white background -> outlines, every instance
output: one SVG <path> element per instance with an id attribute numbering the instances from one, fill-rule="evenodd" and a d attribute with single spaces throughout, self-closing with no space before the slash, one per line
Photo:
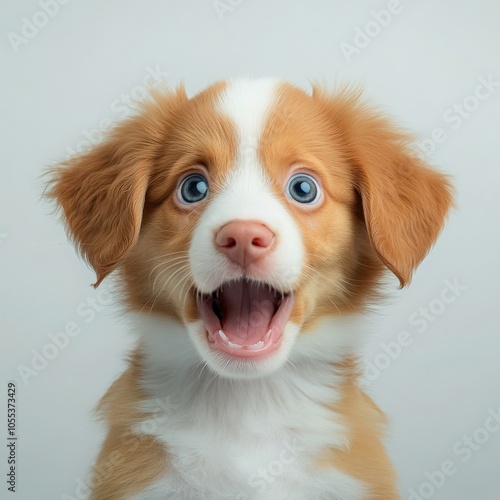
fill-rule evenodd
<path id="1" fill-rule="evenodd" d="M 398 471 L 402 498 L 409 499 L 411 487 L 423 498 L 447 500 L 495 500 L 500 498 L 500 432 L 483 430 L 491 411 L 500 412 L 499 263 L 500 167 L 499 163 L 500 123 L 500 3 L 496 1 L 402 1 L 386 27 L 374 25 L 372 12 L 388 8 L 388 1 L 256 0 L 123 1 L 72 0 L 44 20 L 40 5 L 35 1 L 3 2 L 1 19 L 0 278 L 1 343 L 0 430 L 0 498 L 31 500 L 85 498 L 78 483 L 85 480 L 104 433 L 92 416 L 92 407 L 124 367 L 123 356 L 132 344 L 125 323 L 105 296 L 89 287 L 94 275 L 77 257 L 49 206 L 40 201 L 44 181 L 40 177 L 47 167 L 65 157 L 88 137 L 99 140 L 98 127 L 120 119 L 131 110 L 124 105 L 130 94 L 141 96 L 144 79 L 152 69 L 170 87 L 184 81 L 191 95 L 215 80 L 233 76 L 280 76 L 306 88 L 312 79 L 332 85 L 348 81 L 364 85 L 367 97 L 424 140 L 435 134 L 442 140 L 433 151 L 427 139 L 429 161 L 453 177 L 457 192 L 456 207 L 437 245 L 419 269 L 409 290 L 397 291 L 396 280 L 390 280 L 391 300 L 368 321 L 373 332 L 365 357 L 374 364 L 367 374 L 367 388 L 391 420 L 388 448 Z M 6 381 L 18 382 L 18 494 L 13 496 L 6 490 Z M 62 331 L 72 321 L 82 331 L 55 355 L 48 336 Z M 455 471 L 437 487 L 423 484 L 446 461 L 453 461 Z M 389 359 L 383 350 L 405 330 L 413 342 Z M 23 380 L 21 364 L 32 369 L 33 355 L 44 350 L 54 357 Z M 360 43 L 365 26 L 372 35 L 348 62 L 341 45 Z M 463 287 L 447 305 L 439 299 L 447 279 Z M 478 89 L 483 100 L 473 98 L 481 78 L 495 82 L 490 90 Z M 468 105 L 467 117 L 458 119 L 454 104 Z M 30 32 L 23 18 L 45 25 Z M 431 316 L 424 320 L 421 308 L 429 308 Z M 472 436 L 472 444 L 464 444 L 463 436 Z M 19 41 L 23 29 L 31 38 Z M 92 318 L 90 299 L 98 310 Z"/>

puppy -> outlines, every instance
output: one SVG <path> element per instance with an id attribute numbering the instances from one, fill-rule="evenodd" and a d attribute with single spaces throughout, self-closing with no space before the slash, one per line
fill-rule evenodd
<path id="1" fill-rule="evenodd" d="M 389 500 L 398 498 L 394 471 L 383 446 L 384 416 L 371 399 L 358 388 L 356 360 L 363 336 L 358 316 L 366 306 L 380 299 L 378 287 L 387 268 L 405 285 L 438 236 L 451 203 L 449 180 L 412 155 L 409 137 L 361 101 L 357 92 L 346 89 L 333 94 L 315 86 L 310 93 L 276 79 L 220 81 L 190 99 L 183 89 L 153 95 L 136 116 L 117 126 L 103 143 L 55 169 L 50 194 L 60 204 L 71 239 L 97 274 L 96 287 L 115 269 L 119 275 L 123 302 L 139 340 L 125 373 L 114 382 L 98 407 L 110 430 L 94 467 L 93 500 L 228 499 L 300 499 Z"/>

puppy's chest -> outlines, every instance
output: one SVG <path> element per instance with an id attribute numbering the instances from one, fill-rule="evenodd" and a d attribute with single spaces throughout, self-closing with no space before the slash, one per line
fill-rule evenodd
<path id="1" fill-rule="evenodd" d="M 230 499 L 245 500 L 261 498 L 279 499 L 292 498 L 306 498 L 294 495 L 311 474 L 310 460 L 304 454 L 305 450 L 302 437 L 285 429 L 280 435 L 269 435 L 237 436 L 228 433 L 225 437 L 220 433 L 216 436 L 198 434 L 199 445 L 195 445 L 191 442 L 182 443 L 183 437 L 177 435 L 177 440 L 170 434 L 162 439 L 168 449 L 169 459 L 168 472 L 150 490 L 148 494 L 141 498 L 164 498 L 189 499 Z M 172 441 L 178 441 L 173 446 Z M 192 429 L 184 432 L 193 432 Z"/>
<path id="2" fill-rule="evenodd" d="M 167 397 L 166 411 L 157 410 L 148 421 L 143 422 L 140 431 L 153 435 L 166 446 L 169 459 L 168 467 L 164 476 L 134 500 L 177 499 L 229 499 L 236 500 L 325 498 L 323 499 L 347 498 L 354 500 L 363 498 L 364 487 L 356 480 L 332 468 L 319 470 L 315 460 L 325 448 L 345 446 L 347 439 L 346 431 L 332 412 L 327 410 L 324 405 L 299 395 L 286 401 L 275 400 L 267 394 L 259 401 L 255 394 L 235 394 L 228 391 L 223 397 L 220 393 L 205 394 L 202 404 L 177 404 Z M 150 400 L 146 406 L 158 409 L 158 401 L 166 401 L 163 397 Z"/>

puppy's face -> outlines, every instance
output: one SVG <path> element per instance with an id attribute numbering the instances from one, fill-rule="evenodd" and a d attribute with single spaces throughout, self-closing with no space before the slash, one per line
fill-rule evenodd
<path id="1" fill-rule="evenodd" d="M 221 375 L 232 377 L 256 377 L 271 373 L 287 361 L 298 335 L 306 335 L 319 317 L 356 310 L 373 293 L 384 264 L 405 284 L 438 234 L 450 202 L 447 183 L 441 175 L 425 167 L 405 151 L 405 139 L 382 118 L 364 108 L 351 93 L 329 96 L 316 89 L 311 96 L 292 86 L 271 80 L 218 83 L 189 100 L 182 91 L 160 96 L 144 106 L 142 114 L 119 126 L 106 143 L 57 171 L 52 192 L 62 206 L 69 229 L 79 247 L 98 273 L 98 283 L 117 266 L 121 268 L 128 305 L 136 310 L 172 315 L 185 323 L 191 339 L 202 360 Z"/>

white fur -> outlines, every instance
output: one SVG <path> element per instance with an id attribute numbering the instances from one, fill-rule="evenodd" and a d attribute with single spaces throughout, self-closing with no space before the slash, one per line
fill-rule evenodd
<path id="1" fill-rule="evenodd" d="M 302 269 L 304 249 L 299 228 L 289 213 L 272 192 L 270 182 L 258 158 L 258 148 L 268 111 L 276 100 L 277 81 L 269 79 L 254 81 L 239 80 L 232 82 L 220 97 L 217 110 L 233 122 L 239 145 L 236 160 L 221 191 L 204 210 L 194 231 L 189 251 L 189 258 L 192 274 L 198 290 L 208 293 L 218 288 L 223 282 L 241 277 L 243 272 L 215 248 L 214 235 L 217 230 L 232 220 L 250 220 L 262 222 L 276 234 L 279 243 L 271 254 L 266 257 L 265 268 L 260 278 L 278 290 L 289 291 L 293 290 Z M 218 372 L 235 377 L 258 376 L 272 372 L 284 363 L 289 354 L 299 330 L 297 325 L 288 324 L 284 332 L 283 341 L 278 351 L 265 360 L 241 363 L 231 362 L 209 349 L 203 325 L 201 321 L 189 325 L 189 333 L 200 355 Z"/>
<path id="2" fill-rule="evenodd" d="M 134 500 L 194 499 L 221 500 L 336 499 L 355 500 L 367 498 L 367 488 L 360 482 L 334 469 L 319 471 L 312 460 L 326 448 L 345 448 L 349 441 L 346 429 L 339 422 L 336 414 L 324 406 L 338 401 L 340 394 L 334 389 L 342 383 L 343 374 L 332 367 L 331 361 L 338 361 L 355 350 L 360 338 L 344 319 L 323 324 L 317 331 L 299 337 L 288 362 L 272 375 L 252 380 L 231 380 L 220 376 L 207 367 L 194 349 L 184 326 L 166 317 L 136 315 L 135 328 L 140 335 L 145 371 L 141 383 L 151 395 L 142 408 L 153 416 L 138 426 L 136 432 L 153 436 L 166 445 L 169 455 L 168 473 L 146 491 L 134 496 Z M 261 474 L 266 471 L 267 479 Z"/>
<path id="3" fill-rule="evenodd" d="M 193 233 L 189 254 L 192 273 L 198 289 L 203 292 L 211 292 L 217 288 L 225 281 L 241 277 L 241 270 L 237 269 L 224 255 L 217 251 L 214 244 L 214 235 L 217 230 L 232 220 L 257 220 L 268 226 L 276 234 L 280 235 L 280 242 L 268 260 L 267 265 L 269 272 L 265 277 L 266 281 L 278 289 L 291 290 L 301 271 L 304 251 L 299 228 L 284 206 L 277 200 L 271 189 L 271 185 L 258 158 L 258 149 L 265 120 L 269 109 L 275 101 L 276 81 L 267 79 L 254 82 L 238 81 L 231 84 L 221 96 L 218 105 L 218 110 L 233 122 L 238 141 L 238 153 L 234 164 L 221 191 L 204 210 Z"/>

